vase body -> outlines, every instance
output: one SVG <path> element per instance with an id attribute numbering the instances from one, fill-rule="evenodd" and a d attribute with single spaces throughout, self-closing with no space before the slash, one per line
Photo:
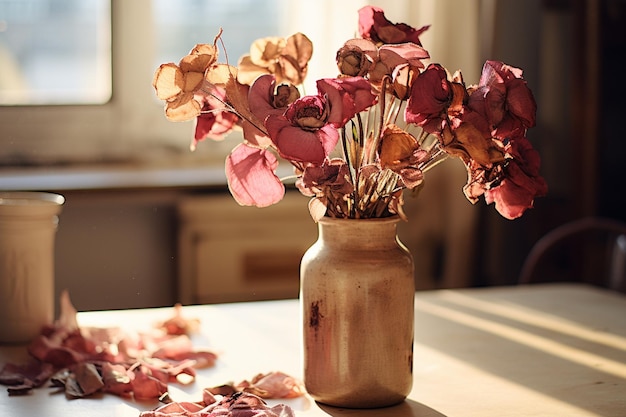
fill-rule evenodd
<path id="1" fill-rule="evenodd" d="M 303 352 L 304 382 L 307 391 L 316 401 L 333 406 L 353 408 L 373 408 L 389 406 L 403 401 L 410 392 L 412 385 L 414 313 L 414 266 L 412 257 L 404 245 L 397 238 L 396 229 L 398 218 L 360 220 L 323 218 L 318 224 L 319 239 L 306 251 L 301 263 L 301 283 L 300 296 L 303 324 Z"/>
<path id="2" fill-rule="evenodd" d="M 40 334 L 42 327 L 53 323 L 54 315 L 54 243 L 58 220 L 58 214 L 64 201 L 62 196 L 50 193 L 30 192 L 1 192 L 0 198 L 0 343 L 27 343 Z"/>

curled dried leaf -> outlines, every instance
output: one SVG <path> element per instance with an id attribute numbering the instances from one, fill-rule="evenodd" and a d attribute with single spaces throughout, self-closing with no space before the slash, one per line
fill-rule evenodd
<path id="1" fill-rule="evenodd" d="M 392 167 L 398 165 L 400 162 L 409 158 L 413 155 L 418 146 L 418 142 L 414 137 L 404 130 L 395 125 L 388 125 L 383 132 L 379 148 L 380 156 L 380 163 L 382 168 Z"/>
<path id="2" fill-rule="evenodd" d="M 291 376 L 279 371 L 258 374 L 250 380 L 244 380 L 237 384 L 229 383 L 207 389 L 213 394 L 225 396 L 233 395 L 237 392 L 242 392 L 249 393 L 264 399 L 294 398 L 304 395 L 305 390 L 302 383 Z"/>

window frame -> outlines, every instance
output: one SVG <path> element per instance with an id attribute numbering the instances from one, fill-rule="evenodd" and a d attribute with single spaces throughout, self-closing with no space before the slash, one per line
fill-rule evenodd
<path id="1" fill-rule="evenodd" d="M 189 152 L 189 145 L 193 132 L 193 123 L 173 123 L 164 118 L 162 103 L 157 102 L 151 82 L 155 70 L 152 52 L 154 48 L 154 29 L 145 15 L 151 15 L 151 0 L 111 0 L 111 30 L 112 92 L 110 100 L 103 104 L 59 105 L 21 105 L 0 107 L 0 166 L 24 166 L 150 162 L 180 158 L 187 160 L 205 160 L 210 152 Z"/>

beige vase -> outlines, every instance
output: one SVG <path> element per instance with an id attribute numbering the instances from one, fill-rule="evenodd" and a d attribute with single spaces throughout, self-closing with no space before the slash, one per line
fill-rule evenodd
<path id="1" fill-rule="evenodd" d="M 52 324 L 54 317 L 54 243 L 59 213 L 65 198 L 58 194 L 38 192 L 0 192 L 0 343 L 27 343 L 38 335 L 44 325 Z"/>
<path id="2" fill-rule="evenodd" d="M 303 351 L 304 381 L 307 391 L 316 401 L 333 406 L 353 408 L 376 408 L 397 404 L 405 399 L 412 387 L 414 312 L 414 266 L 412 257 L 404 245 L 397 238 L 396 229 L 398 218 L 356 220 L 324 218 L 318 223 L 319 233 L 318 241 L 304 254 L 301 265 L 301 283 L 300 298 L 303 322 Z"/>

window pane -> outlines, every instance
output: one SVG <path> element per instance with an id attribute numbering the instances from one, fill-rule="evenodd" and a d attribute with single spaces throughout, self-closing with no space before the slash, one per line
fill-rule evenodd
<path id="1" fill-rule="evenodd" d="M 111 97 L 111 50 L 110 27 L 110 0 L 0 0 L 0 105 L 33 104 L 102 104 Z"/>
<path id="2" fill-rule="evenodd" d="M 222 38 L 226 47 L 229 63 L 236 65 L 241 55 L 248 53 L 251 43 L 258 38 L 270 36 L 284 36 L 281 29 L 282 16 L 280 12 L 284 7 L 285 2 L 280 0 L 164 0 L 153 0 L 156 28 L 157 51 L 154 64 L 155 68 L 163 62 L 177 62 L 198 43 L 212 43 L 221 26 L 223 30 Z M 220 62 L 227 62 L 222 51 L 222 46 L 218 44 L 220 51 Z"/>

